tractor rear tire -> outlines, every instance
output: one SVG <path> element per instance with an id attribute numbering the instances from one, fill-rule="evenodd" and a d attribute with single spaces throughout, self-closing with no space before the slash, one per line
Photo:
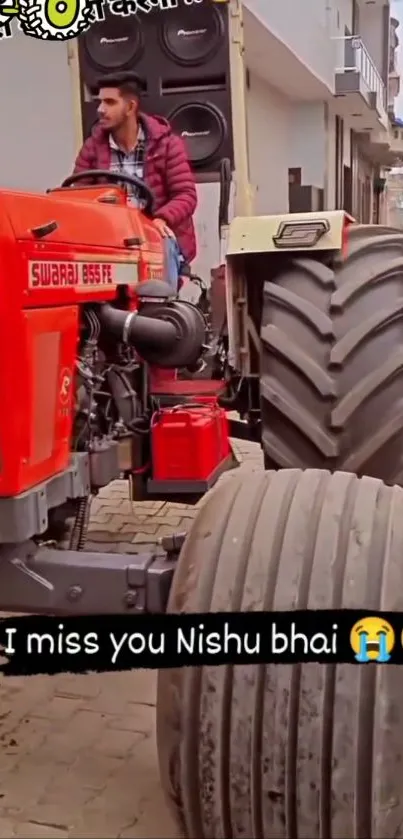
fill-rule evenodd
<path id="1" fill-rule="evenodd" d="M 265 285 L 261 327 L 261 389 L 262 441 L 266 468 L 315 468 L 346 471 L 378 477 L 389 484 L 403 484 L 403 232 L 377 226 L 352 226 L 349 233 L 346 259 L 333 267 L 310 257 L 293 258 Z"/>
<path id="2" fill-rule="evenodd" d="M 187 839 L 309 839 L 350 839 L 402 837 L 403 809 L 401 778 L 403 747 L 403 666 L 327 665 L 309 664 L 230 666 L 162 670 L 158 676 L 157 729 L 161 781 L 177 821 Z M 383 611 L 401 609 L 403 581 L 403 488 L 389 487 L 375 479 L 340 472 L 283 470 L 275 472 L 232 475 L 208 495 L 182 549 L 169 602 L 168 612 L 195 612 L 359 608 Z"/>

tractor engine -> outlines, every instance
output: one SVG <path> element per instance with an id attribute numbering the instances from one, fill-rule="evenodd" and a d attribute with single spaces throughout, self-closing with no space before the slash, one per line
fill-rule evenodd
<path id="1" fill-rule="evenodd" d="M 77 452 L 89 452 L 91 461 L 91 482 L 93 488 L 103 486 L 109 482 L 106 452 L 118 446 L 118 457 L 123 471 L 130 471 L 138 465 L 127 460 L 127 452 L 134 452 L 136 448 L 128 444 L 133 435 L 140 438 L 149 433 L 152 410 L 149 391 L 148 371 L 150 365 L 161 368 L 186 367 L 196 363 L 203 352 L 206 335 L 205 319 L 197 307 L 188 302 L 170 299 L 170 288 L 163 282 L 155 280 L 143 283 L 137 298 L 139 308 L 132 310 L 105 303 L 83 308 L 80 327 L 80 337 L 76 365 L 74 389 L 74 408 L 72 434 L 72 449 Z"/>

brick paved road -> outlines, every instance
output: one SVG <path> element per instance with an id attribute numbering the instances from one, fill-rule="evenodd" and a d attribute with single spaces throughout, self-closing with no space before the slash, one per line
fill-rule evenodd
<path id="1" fill-rule="evenodd" d="M 0 838 L 18 837 L 22 839 L 109 838 L 174 839 L 177 835 L 160 790 L 157 765 L 154 728 L 156 679 L 153 673 L 134 673 L 0 679 Z M 127 500 L 127 486 L 118 481 L 105 491 L 94 507 L 89 536 L 90 543 L 119 542 L 121 551 L 131 551 L 142 542 L 149 543 L 163 534 L 188 527 L 197 511 L 180 505 L 168 504 L 130 504 Z M 242 470 L 260 467 L 260 450 L 256 446 L 242 443 L 235 448 L 242 459 Z"/>

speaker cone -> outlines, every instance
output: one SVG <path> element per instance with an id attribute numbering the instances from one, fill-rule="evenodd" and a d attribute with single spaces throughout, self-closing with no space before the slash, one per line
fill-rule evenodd
<path id="1" fill-rule="evenodd" d="M 186 144 L 190 162 L 196 167 L 205 164 L 218 153 L 227 132 L 226 122 L 222 113 L 210 103 L 196 103 L 183 104 L 169 114 L 168 118 L 174 132 L 183 138 Z"/>
<path id="2" fill-rule="evenodd" d="M 105 21 L 94 24 L 83 36 L 84 47 L 89 61 L 93 66 L 106 73 L 124 69 L 138 61 L 143 49 L 143 41 L 141 25 L 134 18 L 126 19 L 109 14 Z"/>
<path id="3" fill-rule="evenodd" d="M 177 12 L 166 14 L 161 24 L 160 34 L 162 47 L 175 62 L 184 65 L 193 66 L 200 65 L 208 61 L 210 57 L 216 53 L 224 36 L 224 29 L 222 19 L 216 8 L 212 6 L 204 4 L 200 6 L 191 6 L 185 11 L 184 7 Z"/>

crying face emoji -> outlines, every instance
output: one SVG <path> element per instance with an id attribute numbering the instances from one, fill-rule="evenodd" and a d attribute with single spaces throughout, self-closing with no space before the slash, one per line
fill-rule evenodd
<path id="1" fill-rule="evenodd" d="M 350 643 L 355 655 L 356 662 L 365 663 L 372 661 L 379 663 L 387 663 L 390 659 L 390 654 L 393 649 L 395 642 L 395 634 L 391 625 L 383 619 L 378 617 L 368 617 L 360 620 L 353 627 L 350 634 Z"/>

